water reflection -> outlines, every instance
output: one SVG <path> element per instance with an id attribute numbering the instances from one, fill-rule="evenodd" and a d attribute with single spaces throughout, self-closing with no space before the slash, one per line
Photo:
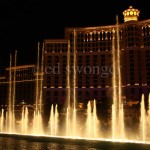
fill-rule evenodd
<path id="1" fill-rule="evenodd" d="M 20 150 L 80 150 L 78 149 L 87 150 L 102 150 L 100 149 L 94 148 L 84 145 L 68 144 L 62 143 L 58 143 L 50 142 L 52 143 L 44 142 L 36 142 L 24 140 L 20 140 L 11 138 L 2 138 L 1 136 L 0 141 L 0 149 L 7 150 L 7 149 L 10 150 L 17 150 L 15 149 Z"/>
<path id="2" fill-rule="evenodd" d="M 24 140 L 12 138 L 0 137 L 0 150 L 129 150 L 133 149 L 140 150 L 149 150 L 149 145 L 130 145 L 126 144 L 126 145 L 122 143 L 100 143 L 90 142 L 90 141 L 86 143 L 73 141 L 71 142 L 58 142 L 60 143 L 54 142 L 40 142 L 32 141 L 32 139 L 28 140 Z"/>

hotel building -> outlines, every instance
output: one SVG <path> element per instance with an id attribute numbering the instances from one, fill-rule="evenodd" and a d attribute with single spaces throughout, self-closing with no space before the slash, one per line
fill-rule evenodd
<path id="1" fill-rule="evenodd" d="M 95 99 L 99 102 L 105 103 L 107 106 L 107 103 L 111 104 L 112 98 L 112 46 L 113 30 L 116 36 L 116 25 L 112 25 L 91 27 L 65 28 L 65 35 L 64 39 L 44 39 L 44 67 L 45 71 L 44 80 L 44 92 L 45 100 L 47 104 L 51 103 L 64 104 L 67 99 L 68 85 L 70 89 L 70 96 L 73 92 L 72 90 L 75 86 L 76 92 L 76 97 L 77 103 L 87 103 L 87 101 Z M 121 57 L 121 64 L 122 84 L 123 96 L 126 101 L 140 101 L 142 92 L 147 98 L 150 91 L 150 19 L 146 20 L 138 20 L 140 11 L 130 6 L 127 10 L 123 11 L 124 22 L 118 24 L 119 28 L 120 49 Z M 74 71 L 73 66 L 75 66 L 76 75 L 74 78 Z"/>
<path id="2" fill-rule="evenodd" d="M 29 105 L 33 105 L 34 104 L 35 96 L 35 83 L 36 75 L 35 77 L 36 69 L 35 71 L 36 67 L 35 65 L 23 65 L 21 66 L 14 66 L 10 68 L 10 67 L 6 68 L 4 72 L 6 72 L 2 75 L 4 76 L 0 76 L 0 104 L 2 108 L 5 108 L 5 105 L 7 108 L 9 93 L 10 81 L 11 81 L 11 93 L 13 96 L 13 89 L 15 88 L 15 105 L 25 104 Z M 11 68 L 11 76 L 12 74 L 11 80 L 10 79 L 10 70 Z M 15 74 L 15 79 L 14 77 Z M 14 85 L 15 82 L 15 86 Z"/>

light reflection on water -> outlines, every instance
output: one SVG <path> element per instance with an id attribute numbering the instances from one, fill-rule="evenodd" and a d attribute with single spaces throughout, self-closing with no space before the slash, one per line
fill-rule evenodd
<path id="1" fill-rule="evenodd" d="M 12 138 L 4 137 L 0 137 L 0 150 L 134 150 L 132 149 L 141 150 L 150 150 L 150 145 L 149 147 L 145 146 L 147 147 L 141 146 L 143 147 L 136 146 L 132 147 L 134 146 L 129 147 L 128 145 L 120 144 L 119 145 L 117 144 L 115 145 L 114 143 L 113 145 L 109 144 L 101 144 L 90 143 L 92 142 L 86 143 L 87 144 L 81 142 L 79 143 L 73 142 L 69 143 L 63 142 L 55 143 L 57 142 L 37 142 L 33 140 L 34 141 L 28 140 L 24 140 Z"/>
<path id="2" fill-rule="evenodd" d="M 68 144 L 62 143 L 46 142 L 34 142 L 25 140 L 21 140 L 10 138 L 2 138 L 1 136 L 0 141 L 0 150 L 102 150 L 100 149 L 94 148 L 84 145 Z"/>

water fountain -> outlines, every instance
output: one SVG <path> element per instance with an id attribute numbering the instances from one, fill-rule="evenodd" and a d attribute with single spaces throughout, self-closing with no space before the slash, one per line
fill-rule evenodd
<path id="1" fill-rule="evenodd" d="M 72 82 L 73 80 L 72 84 L 73 86 L 72 96 L 69 94 L 71 94 L 70 87 L 71 89 L 70 74 L 70 69 L 69 71 L 70 67 L 70 42 L 67 44 L 69 45 L 68 48 L 68 53 L 67 55 L 68 59 L 67 64 L 68 62 L 67 66 L 68 68 L 67 75 L 67 83 L 68 91 L 67 96 L 68 94 L 67 99 L 68 97 L 67 102 L 68 102 L 66 120 L 66 135 L 75 136 L 79 135 L 77 133 L 77 128 L 76 130 L 77 126 L 76 127 L 77 122 L 76 107 L 76 32 L 74 29 L 74 44 L 73 42 L 74 46 L 73 59 L 73 77 Z M 73 105 L 71 105 L 71 97 L 73 100 Z M 72 130 L 69 129 L 73 128 L 72 129 Z"/>
<path id="2" fill-rule="evenodd" d="M 14 103 L 15 97 L 15 74 L 16 76 L 15 71 L 12 73 L 12 68 L 11 70 L 12 66 L 12 56 L 10 53 L 10 62 L 9 77 L 9 86 L 8 91 L 9 89 L 8 94 L 8 109 L 7 107 L 8 111 L 6 113 L 6 131 L 11 132 L 9 133 L 14 132 L 15 132 L 15 118 L 14 109 L 15 103 L 14 105 L 15 101 Z M 16 62 L 17 54 L 17 50 L 15 53 L 15 62 L 14 67 L 16 67 Z M 12 81 L 12 77 L 14 77 L 13 79 Z"/>
<path id="3" fill-rule="evenodd" d="M 144 95 L 142 95 L 141 106 L 140 110 L 141 110 L 140 114 L 141 112 L 140 121 L 140 130 L 142 138 L 141 138 L 144 142 L 146 139 L 146 112 L 145 108 Z"/>
<path id="4" fill-rule="evenodd" d="M 112 81 L 113 95 L 112 115 L 112 139 L 124 139 L 125 134 L 124 129 L 124 114 L 122 98 L 122 91 L 121 74 L 121 70 L 120 53 L 121 53 L 120 48 L 120 39 L 119 35 L 118 20 L 118 15 L 116 18 L 117 22 L 116 27 L 116 33 L 115 35 L 115 30 L 113 30 L 112 48 L 112 55 L 113 73 Z M 116 43 L 118 44 L 115 44 Z"/>
<path id="5" fill-rule="evenodd" d="M 91 138 L 95 138 L 102 137 L 101 134 L 100 129 L 101 125 L 100 127 L 100 122 L 97 117 L 96 104 L 96 100 L 95 100 L 92 102 L 89 101 L 87 105 L 87 112 L 86 127 L 86 137 Z"/>
<path id="6" fill-rule="evenodd" d="M 21 134 L 28 134 L 29 132 L 28 124 L 29 120 L 28 121 L 28 116 L 29 112 L 28 114 L 28 108 L 23 106 L 22 108 L 22 112 L 21 123 Z"/>
<path id="7" fill-rule="evenodd" d="M 146 112 L 145 103 L 145 99 L 143 94 L 142 96 L 140 108 L 140 122 L 139 129 L 141 137 L 141 138 L 143 141 L 150 140 L 149 126 L 150 124 L 150 95 L 149 93 L 148 108 Z"/>
<path id="8" fill-rule="evenodd" d="M 57 105 L 55 106 L 55 110 L 53 105 L 53 103 L 51 107 L 49 122 L 50 134 L 51 135 L 52 135 L 56 136 L 58 133 L 57 129 L 58 131 L 58 120 L 59 122 L 58 114 Z"/>
<path id="9" fill-rule="evenodd" d="M 36 90 L 35 95 L 36 93 L 35 100 L 35 107 L 33 121 L 32 132 L 30 133 L 37 134 L 41 134 L 45 133 L 43 131 L 43 127 L 42 112 L 42 96 L 43 80 L 43 63 L 44 59 L 43 61 L 44 57 L 44 45 L 42 48 L 42 52 L 41 67 L 40 66 L 40 43 L 38 43 L 38 48 L 37 63 L 36 81 Z"/>
<path id="10" fill-rule="evenodd" d="M 1 110 L 0 123 L 0 132 L 3 132 L 4 130 L 4 118 L 5 120 L 4 115 L 4 109 Z"/>
<path id="11" fill-rule="evenodd" d="M 134 141 L 129 139 L 125 133 L 124 116 L 124 112 L 122 96 L 121 72 L 120 51 L 120 47 L 118 21 L 118 16 L 117 21 L 116 28 L 112 32 L 112 55 L 113 73 L 112 80 L 113 98 L 112 111 L 111 134 L 110 132 L 111 138 L 103 138 L 105 133 L 101 130 L 101 120 L 97 117 L 96 100 L 90 101 L 88 102 L 85 122 L 79 124 L 76 106 L 76 69 L 75 71 L 76 65 L 76 32 L 74 29 L 74 50 L 73 54 L 74 58 L 73 65 L 73 82 L 71 82 L 71 77 L 69 69 L 70 65 L 71 65 L 70 60 L 71 55 L 70 50 L 70 42 L 68 42 L 68 50 L 67 57 L 68 55 L 67 64 L 68 70 L 66 79 L 67 81 L 67 104 L 65 120 L 65 124 L 63 130 L 63 135 L 59 134 L 62 133 L 60 127 L 60 121 L 58 109 L 57 105 L 52 104 L 51 106 L 47 130 L 43 131 L 42 108 L 42 103 L 43 95 L 42 91 L 43 83 L 43 71 L 44 51 L 44 47 L 42 47 L 42 52 L 41 65 L 40 62 L 40 46 L 38 42 L 37 69 L 35 83 L 36 81 L 35 98 L 35 108 L 32 119 L 32 126 L 29 125 L 29 112 L 27 107 L 25 106 L 22 107 L 22 113 L 20 122 L 19 129 L 15 129 L 17 128 L 16 124 L 16 120 L 14 112 L 15 96 L 16 73 L 15 70 L 12 74 L 12 56 L 10 55 L 9 83 L 8 102 L 8 109 L 6 113 L 6 117 L 5 117 L 3 108 L 1 111 L 0 120 L 0 132 L 6 134 L 11 133 L 23 135 L 28 136 L 38 135 L 47 137 L 60 138 L 64 138 L 68 137 L 69 138 L 94 140 L 103 141 L 108 141 L 131 142 L 145 142 L 143 143 L 149 142 L 150 137 L 150 133 L 148 134 L 145 132 L 148 131 L 147 125 L 150 125 L 150 95 L 149 98 L 149 106 L 146 112 L 144 100 L 144 95 L 142 95 L 141 106 L 140 110 L 139 137 L 139 141 Z M 83 123 L 84 129 L 79 131 L 78 124 L 81 125 Z M 15 61 L 14 65 L 16 68 L 16 59 L 17 53 L 15 53 Z"/>
<path id="12" fill-rule="evenodd" d="M 150 125 L 150 95 L 149 93 L 148 104 L 148 108 L 146 120 L 147 122 L 146 127 L 147 125 L 147 134 L 148 132 L 147 136 L 149 137 L 150 140 L 150 129 L 148 128 Z"/>

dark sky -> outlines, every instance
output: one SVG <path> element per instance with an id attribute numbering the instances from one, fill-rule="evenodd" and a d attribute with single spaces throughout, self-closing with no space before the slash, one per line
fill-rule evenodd
<path id="1" fill-rule="evenodd" d="M 150 19 L 150 15 L 149 0 L 106 0 L 102 1 L 86 0 L 85 2 L 80 0 L 79 2 L 73 0 L 66 2 L 66 1 L 48 0 L 50 1 L 38 0 L 4 0 L 0 2 L 0 66 L 8 66 L 9 62 L 9 55 L 11 52 L 14 56 L 14 51 L 17 50 L 18 52 L 18 65 L 27 64 L 32 64 L 36 62 L 37 42 L 41 41 L 46 38 L 64 38 L 64 31 L 65 27 L 74 27 L 95 26 L 115 24 L 115 16 L 119 14 L 119 19 L 122 24 L 123 20 L 122 11 L 126 9 L 131 5 L 141 11 L 140 16 L 140 20 Z"/>

